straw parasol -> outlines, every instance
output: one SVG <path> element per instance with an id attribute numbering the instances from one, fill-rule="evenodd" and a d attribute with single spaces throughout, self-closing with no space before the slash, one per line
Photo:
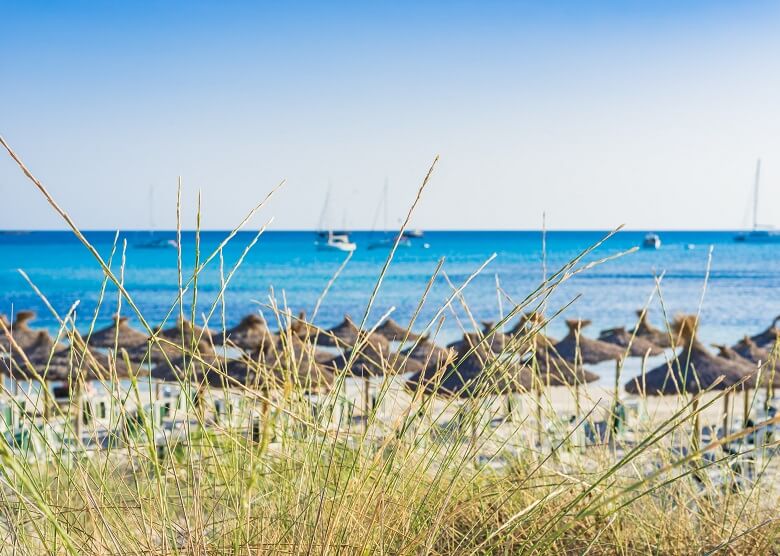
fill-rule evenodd
<path id="1" fill-rule="evenodd" d="M 648 340 L 657 346 L 663 348 L 667 348 L 672 347 L 672 342 L 669 333 L 660 329 L 656 328 L 649 323 L 647 319 L 647 311 L 643 309 L 638 309 L 636 313 L 638 320 L 637 324 L 631 332 L 637 337 Z M 677 345 L 680 345 L 678 340 Z"/>
<path id="2" fill-rule="evenodd" d="M 306 360 L 318 364 L 330 361 L 334 358 L 334 354 L 323 350 L 319 350 L 312 344 L 306 342 L 300 338 L 291 334 L 283 334 L 276 337 L 273 342 L 266 343 L 261 349 L 252 351 L 252 354 L 256 355 L 261 354 L 264 359 L 268 361 L 276 361 L 293 356 L 298 361 Z"/>
<path id="3" fill-rule="evenodd" d="M 215 353 L 210 353 L 202 356 L 182 355 L 171 358 L 169 362 L 162 362 L 157 364 L 151 369 L 150 376 L 155 379 L 167 382 L 176 382 L 188 379 L 192 382 L 206 383 L 212 386 L 218 386 L 223 385 L 226 374 L 227 359 Z"/>
<path id="4" fill-rule="evenodd" d="M 25 310 L 17 313 L 14 321 L 11 327 L 11 333 L 14 340 L 19 347 L 24 350 L 33 345 L 38 339 L 38 335 L 40 331 L 31 329 L 27 323 L 35 319 L 36 315 L 34 311 Z"/>
<path id="5" fill-rule="evenodd" d="M 334 327 L 327 330 L 320 330 L 316 337 L 316 344 L 321 346 L 334 347 L 338 347 L 344 349 L 352 348 L 360 342 L 366 341 L 367 332 L 361 330 L 354 322 L 349 315 L 345 315 L 343 321 Z M 374 343 L 388 341 L 384 336 L 375 333 L 368 335 L 367 341 Z"/>
<path id="6" fill-rule="evenodd" d="M 130 370 L 121 360 L 111 361 L 107 355 L 88 349 L 72 346 L 58 348 L 53 342 L 46 332 L 39 334 L 35 342 L 25 353 L 27 359 L 42 378 L 51 381 L 67 381 L 76 374 L 83 372 L 85 380 L 108 379 L 114 376 L 113 370 L 119 378 L 124 378 L 130 376 Z M 35 378 L 28 368 L 21 354 L 17 353 L 2 362 L 5 372 L 18 379 L 31 379 Z"/>
<path id="7" fill-rule="evenodd" d="M 229 344 L 245 350 L 253 350 L 260 349 L 267 344 L 275 341 L 275 336 L 269 329 L 265 320 L 261 315 L 252 313 L 246 316 L 241 320 L 239 324 L 223 333 L 220 333 L 214 336 L 214 344 L 221 345 Z"/>
<path id="8" fill-rule="evenodd" d="M 194 357 L 188 355 L 176 358 L 169 362 L 157 364 L 152 370 L 152 377 L 162 381 L 175 382 L 186 380 L 215 387 L 234 387 L 240 385 L 256 390 L 266 391 L 280 388 L 286 383 L 291 381 L 304 387 L 307 392 L 319 391 L 330 387 L 334 381 L 332 375 L 311 361 L 295 362 L 291 359 L 286 362 L 281 357 L 268 359 L 261 351 L 250 356 L 246 355 L 236 359 L 229 359 L 215 353 Z"/>
<path id="9" fill-rule="evenodd" d="M 211 344 L 213 337 L 217 334 L 210 330 L 193 323 L 190 321 L 179 316 L 176 321 L 175 325 L 161 331 L 159 326 L 157 336 L 179 344 L 183 341 L 187 344 L 192 343 L 193 336 L 196 341 L 205 341 Z"/>
<path id="10" fill-rule="evenodd" d="M 621 347 L 624 351 L 631 346 L 627 354 L 632 357 L 643 357 L 647 355 L 652 356 L 662 354 L 664 350 L 645 337 L 635 336 L 628 332 L 625 327 L 618 327 L 601 331 L 598 340 L 607 343 Z"/>
<path id="11" fill-rule="evenodd" d="M 408 341 L 415 341 L 419 339 L 420 335 L 414 333 L 406 327 L 403 327 L 391 318 L 387 318 L 384 322 L 375 329 L 375 333 L 382 335 L 391 342 L 395 341 L 399 342 L 405 339 Z"/>
<path id="12" fill-rule="evenodd" d="M 406 357 L 402 354 L 390 352 L 389 346 L 378 343 L 369 343 L 358 351 L 350 350 L 336 357 L 327 366 L 337 372 L 346 370 L 354 376 L 367 377 L 414 372 L 419 372 L 424 368 L 424 364 L 417 360 Z"/>
<path id="13" fill-rule="evenodd" d="M 464 355 L 469 351 L 476 346 L 489 348 L 493 353 L 500 353 L 505 349 L 506 343 L 506 337 L 502 335 L 498 335 L 494 334 L 488 337 L 480 333 L 470 333 L 463 334 L 462 339 L 447 345 L 447 347 L 452 349 L 460 355 Z"/>
<path id="14" fill-rule="evenodd" d="M 722 344 L 714 344 L 713 342 L 712 346 L 718 350 L 717 356 L 732 362 L 736 365 L 740 365 L 746 373 L 751 373 L 755 371 L 756 367 L 753 362 L 745 358 L 735 350 L 732 348 Z"/>
<path id="15" fill-rule="evenodd" d="M 469 355 L 440 369 L 431 368 L 422 370 L 414 374 L 406 383 L 406 387 L 413 392 L 422 388 L 425 393 L 448 397 L 471 398 L 481 396 L 531 391 L 533 382 L 531 370 L 515 362 L 499 358 L 484 347 L 479 347 Z"/>
<path id="16" fill-rule="evenodd" d="M 696 319 L 693 315 L 676 318 L 673 331 L 683 340 L 683 348 L 673 360 L 647 372 L 644 378 L 638 377 L 632 379 L 624 386 L 627 392 L 633 394 L 662 395 L 683 393 L 699 393 L 710 389 L 725 390 L 746 379 L 750 382 L 751 370 L 744 361 L 726 359 L 712 354 L 696 339 Z M 753 383 L 744 385 L 747 389 L 753 387 Z"/>
<path id="17" fill-rule="evenodd" d="M 146 344 L 127 350 L 128 356 L 131 361 L 138 362 L 162 363 L 180 357 L 185 353 L 196 353 L 202 356 L 213 354 L 214 351 L 210 343 L 204 340 L 199 341 L 193 350 L 189 341 L 182 347 L 181 340 L 175 341 L 163 338 L 159 338 L 157 342 L 153 342 L 150 338 Z"/>
<path id="18" fill-rule="evenodd" d="M 624 354 L 623 349 L 613 344 L 587 338 L 581 334 L 581 329 L 592 323 L 588 320 L 572 319 L 564 321 L 569 329 L 568 335 L 554 346 L 554 351 L 562 358 L 571 362 L 590 364 L 594 364 L 610 360 L 620 360 Z"/>
<path id="19" fill-rule="evenodd" d="M 7 357 L 0 358 L 0 362 L 3 372 L 8 373 L 16 372 L 18 374 L 27 372 L 25 358 L 32 363 L 33 361 L 37 362 L 49 357 L 57 348 L 51 336 L 45 331 L 38 331 L 34 340 L 26 349 L 20 350 L 12 348 L 10 352 L 4 348 L 2 353 L 7 354 Z M 18 367 L 22 367 L 21 371 Z"/>
<path id="20" fill-rule="evenodd" d="M 317 334 L 322 332 L 320 329 L 306 320 L 306 311 L 300 311 L 297 317 L 291 317 L 289 325 L 289 329 L 293 335 L 302 338 L 314 338 Z"/>
<path id="21" fill-rule="evenodd" d="M 317 391 L 329 388 L 333 383 L 333 376 L 325 366 L 332 359 L 334 355 L 316 350 L 313 345 L 307 343 L 295 336 L 288 334 L 279 337 L 263 351 L 258 351 L 252 355 L 251 360 L 256 361 L 270 369 L 285 382 L 291 381 L 304 387 L 309 391 Z"/>
<path id="22" fill-rule="evenodd" d="M 761 363 L 767 363 L 772 358 L 772 354 L 770 350 L 758 347 L 758 346 L 750 337 L 746 336 L 731 348 L 744 358 L 756 364 Z"/>
<path id="23" fill-rule="evenodd" d="M 402 351 L 401 355 L 422 363 L 425 369 L 432 368 L 437 368 L 450 362 L 456 357 L 455 351 L 450 348 L 441 347 L 429 339 L 425 339 Z"/>
<path id="24" fill-rule="evenodd" d="M 531 311 L 520 316 L 516 325 L 509 331 L 507 335 L 515 338 L 526 339 L 533 333 L 533 341 L 537 348 L 545 348 L 554 346 L 559 341 L 542 333 L 539 329 L 544 326 L 545 320 L 542 314 L 535 311 Z"/>
<path id="25" fill-rule="evenodd" d="M 93 347 L 104 348 L 132 349 L 143 345 L 147 342 L 148 336 L 142 332 L 131 327 L 128 321 L 128 317 L 116 315 L 113 318 L 113 324 L 95 332 L 89 337 L 89 345 Z"/>
<path id="26" fill-rule="evenodd" d="M 597 381 L 601 377 L 577 364 L 577 366 L 561 357 L 552 349 L 541 349 L 536 351 L 535 355 L 525 363 L 528 366 L 536 369 L 538 377 L 542 384 L 553 386 L 573 386 Z"/>
<path id="27" fill-rule="evenodd" d="M 780 333 L 780 329 L 777 325 L 780 320 L 780 315 L 773 320 L 771 324 L 767 329 L 760 333 L 750 337 L 750 338 L 759 348 L 769 348 L 775 343 Z"/>
<path id="28" fill-rule="evenodd" d="M 278 359 L 269 366 L 258 361 L 244 358 L 240 360 L 234 360 L 229 362 L 226 370 L 228 375 L 242 382 L 250 387 L 268 390 L 283 388 L 285 384 L 293 384 L 301 388 L 304 392 L 311 393 L 328 391 L 333 385 L 335 381 L 333 374 L 317 362 L 287 359 Z"/>

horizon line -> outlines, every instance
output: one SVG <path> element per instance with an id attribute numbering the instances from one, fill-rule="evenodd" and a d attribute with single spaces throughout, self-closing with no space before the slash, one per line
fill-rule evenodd
<path id="1" fill-rule="evenodd" d="M 677 233 L 684 232 L 709 233 L 737 233 L 749 230 L 749 228 L 728 228 L 724 229 L 708 228 L 626 228 L 619 230 L 611 228 L 458 228 L 406 228 L 406 232 L 420 230 L 426 233 L 459 232 L 491 233 L 502 232 L 598 232 L 608 233 L 637 232 Z M 156 229 L 152 230 L 145 228 L 112 229 L 102 228 L 79 228 L 80 232 L 94 233 L 176 233 L 178 229 Z M 68 228 L 42 228 L 36 229 L 18 228 L 0 229 L 0 234 L 16 234 L 50 232 L 74 233 Z M 326 231 L 313 228 L 291 228 L 287 229 L 267 229 L 264 233 L 315 233 Z M 392 233 L 400 231 L 399 229 L 382 230 L 359 228 L 334 228 L 333 231 L 344 231 L 350 233 Z M 234 229 L 224 228 L 200 228 L 199 232 L 221 232 L 232 233 Z M 247 226 L 237 232 L 256 232 L 257 230 Z M 196 228 L 182 228 L 180 232 L 197 232 Z"/>

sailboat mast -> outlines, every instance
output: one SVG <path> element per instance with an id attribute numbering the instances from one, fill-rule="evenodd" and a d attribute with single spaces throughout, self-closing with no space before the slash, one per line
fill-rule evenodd
<path id="1" fill-rule="evenodd" d="M 757 216 L 758 212 L 759 194 L 760 175 L 761 167 L 761 160 L 760 157 L 757 161 L 756 168 L 754 186 L 753 211 L 753 230 L 756 230 L 758 227 L 758 221 Z"/>
<path id="2" fill-rule="evenodd" d="M 388 217 L 388 193 L 389 187 L 387 177 L 385 180 L 383 195 L 384 195 L 384 229 L 386 235 L 389 232 Z"/>
<path id="3" fill-rule="evenodd" d="M 324 201 L 319 220 L 318 227 L 318 232 L 320 233 L 324 232 L 324 227 L 327 214 L 329 206 L 329 202 L 331 193 L 331 185 L 329 182 L 326 192 L 325 201 Z"/>
<path id="4" fill-rule="evenodd" d="M 150 236 L 154 235 L 155 226 L 154 215 L 154 186 L 150 186 L 149 193 L 149 227 L 150 225 L 149 232 Z"/>

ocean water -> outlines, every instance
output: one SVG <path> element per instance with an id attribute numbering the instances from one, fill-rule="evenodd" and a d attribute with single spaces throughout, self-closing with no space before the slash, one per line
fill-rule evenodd
<path id="1" fill-rule="evenodd" d="M 574 301 L 548 331 L 555 337 L 564 335 L 563 317 L 583 317 L 594 322 L 585 332 L 595 336 L 601 328 L 634 324 L 634 311 L 644 305 L 655 289 L 655 276 L 664 275 L 660 292 L 668 313 L 697 311 L 703 295 L 701 335 L 706 342 L 733 342 L 744 334 L 762 330 L 780 311 L 780 245 L 747 245 L 734 242 L 732 232 L 664 232 L 661 250 L 640 250 L 597 265 L 561 285 L 547 302 L 550 312 Z M 476 320 L 496 320 L 511 308 L 510 298 L 518 303 L 537 288 L 543 279 L 542 232 L 440 232 L 429 232 L 409 248 L 399 248 L 382 283 L 368 322 L 372 324 L 392 307 L 395 320 L 409 322 L 440 260 L 444 264 L 426 299 L 415 327 L 421 330 L 435 317 L 452 291 L 450 283 L 459 286 L 495 253 L 494 258 L 463 292 L 463 300 Z M 77 323 L 86 328 L 96 311 L 104 276 L 92 254 L 69 232 L 0 233 L 0 312 L 9 314 L 25 308 L 38 311 L 37 326 L 55 329 L 57 322 L 18 270 L 23 270 L 59 313 L 64 313 L 78 300 Z M 270 318 L 270 297 L 295 311 L 306 310 L 309 316 L 347 254 L 316 251 L 312 232 L 265 232 L 233 274 L 226 291 L 224 310 L 227 326 L 234 324 L 246 313 L 260 310 Z M 156 323 L 165 316 L 176 301 L 178 277 L 176 249 L 141 249 L 136 246 L 149 238 L 144 232 L 122 233 L 111 265 L 119 272 L 123 244 L 126 240 L 124 275 L 126 287 L 149 321 Z M 378 237 L 368 232 L 355 232 L 352 236 L 359 246 L 321 303 L 315 322 L 326 327 L 337 323 L 346 312 L 359 321 L 389 252 L 364 248 Z M 221 328 L 223 305 L 215 303 L 220 287 L 220 274 L 229 275 L 254 237 L 253 233 L 239 233 L 222 251 L 222 270 L 217 256 L 199 276 L 196 312 L 201 320 L 214 309 L 209 324 Z M 606 232 L 547 232 L 546 267 L 549 275 L 604 237 Z M 615 255 L 641 244 L 644 232 L 619 232 L 583 260 L 587 262 Z M 459 299 L 442 313 L 445 319 L 438 339 L 443 342 L 458 338 L 463 328 L 472 329 L 464 305 Z M 108 323 L 117 306 L 117 289 L 108 285 L 98 315 L 98 327 Z M 114 244 L 114 232 L 87 232 L 87 238 L 107 260 Z M 215 251 L 227 232 L 202 232 L 199 251 L 202 260 Z M 182 246 L 185 281 L 195 262 L 195 234 L 184 233 Z M 650 306 L 650 319 L 660 325 L 662 316 L 658 294 Z M 705 291 L 709 250 L 713 256 Z M 175 237 L 174 232 L 158 232 L 155 237 Z M 184 296 L 189 315 L 192 292 Z M 498 296 L 497 282 L 506 295 Z"/>

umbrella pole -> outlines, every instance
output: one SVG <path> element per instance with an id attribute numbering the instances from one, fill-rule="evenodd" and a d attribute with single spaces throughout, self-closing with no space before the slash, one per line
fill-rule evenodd
<path id="1" fill-rule="evenodd" d="M 620 379 L 621 363 L 618 358 L 616 361 L 613 404 L 610 419 L 610 425 L 608 433 L 611 436 L 617 433 L 617 428 L 618 424 L 617 419 L 617 414 L 619 403 L 619 385 Z"/>
<path id="2" fill-rule="evenodd" d="M 773 377 L 769 377 L 766 381 L 766 391 L 764 405 L 764 409 L 767 414 L 770 406 L 771 396 L 771 382 Z"/>
<path id="3" fill-rule="evenodd" d="M 542 397 L 541 387 L 540 386 L 536 388 L 536 416 L 537 432 L 538 446 L 541 447 L 542 446 L 543 436 L 542 413 L 541 399 Z"/>
<path id="4" fill-rule="evenodd" d="M 692 404 L 692 422 L 693 426 L 692 439 L 692 452 L 698 452 L 700 444 L 699 410 L 699 400 L 698 396 L 693 399 Z"/>
<path id="5" fill-rule="evenodd" d="M 575 416 L 577 421 L 579 419 L 580 411 L 580 391 L 579 382 L 575 376 Z"/>
<path id="6" fill-rule="evenodd" d="M 75 414 L 76 419 L 75 426 L 75 431 L 76 441 L 79 442 L 81 441 L 82 428 L 82 404 L 81 389 L 78 383 L 78 378 L 76 378 L 75 388 L 75 392 L 71 396 L 71 404 L 75 398 L 76 409 Z"/>
<path id="7" fill-rule="evenodd" d="M 261 452 L 264 451 L 268 442 L 269 432 L 269 404 L 267 398 L 263 395 L 261 407 L 262 423 L 262 433 L 260 441 L 260 446 Z"/>
<path id="8" fill-rule="evenodd" d="M 41 386 L 43 390 L 44 405 L 43 409 L 44 415 L 44 419 L 47 423 L 50 420 L 52 407 L 51 409 L 52 402 L 50 398 L 51 394 L 48 388 L 49 388 L 48 383 L 44 382 Z"/>
<path id="9" fill-rule="evenodd" d="M 363 413 L 364 417 L 364 433 L 367 433 L 368 429 L 368 422 L 370 410 L 370 380 L 368 376 L 364 374 L 364 386 L 363 390 L 364 398 L 364 409 Z"/>
<path id="10" fill-rule="evenodd" d="M 743 428 L 746 428 L 748 426 L 750 407 L 749 398 L 749 394 L 750 390 L 743 386 Z"/>
<path id="11" fill-rule="evenodd" d="M 730 404 L 731 392 L 728 390 L 724 396 L 724 407 L 722 428 L 723 430 L 723 437 L 728 436 L 729 432 L 729 420 Z"/>

